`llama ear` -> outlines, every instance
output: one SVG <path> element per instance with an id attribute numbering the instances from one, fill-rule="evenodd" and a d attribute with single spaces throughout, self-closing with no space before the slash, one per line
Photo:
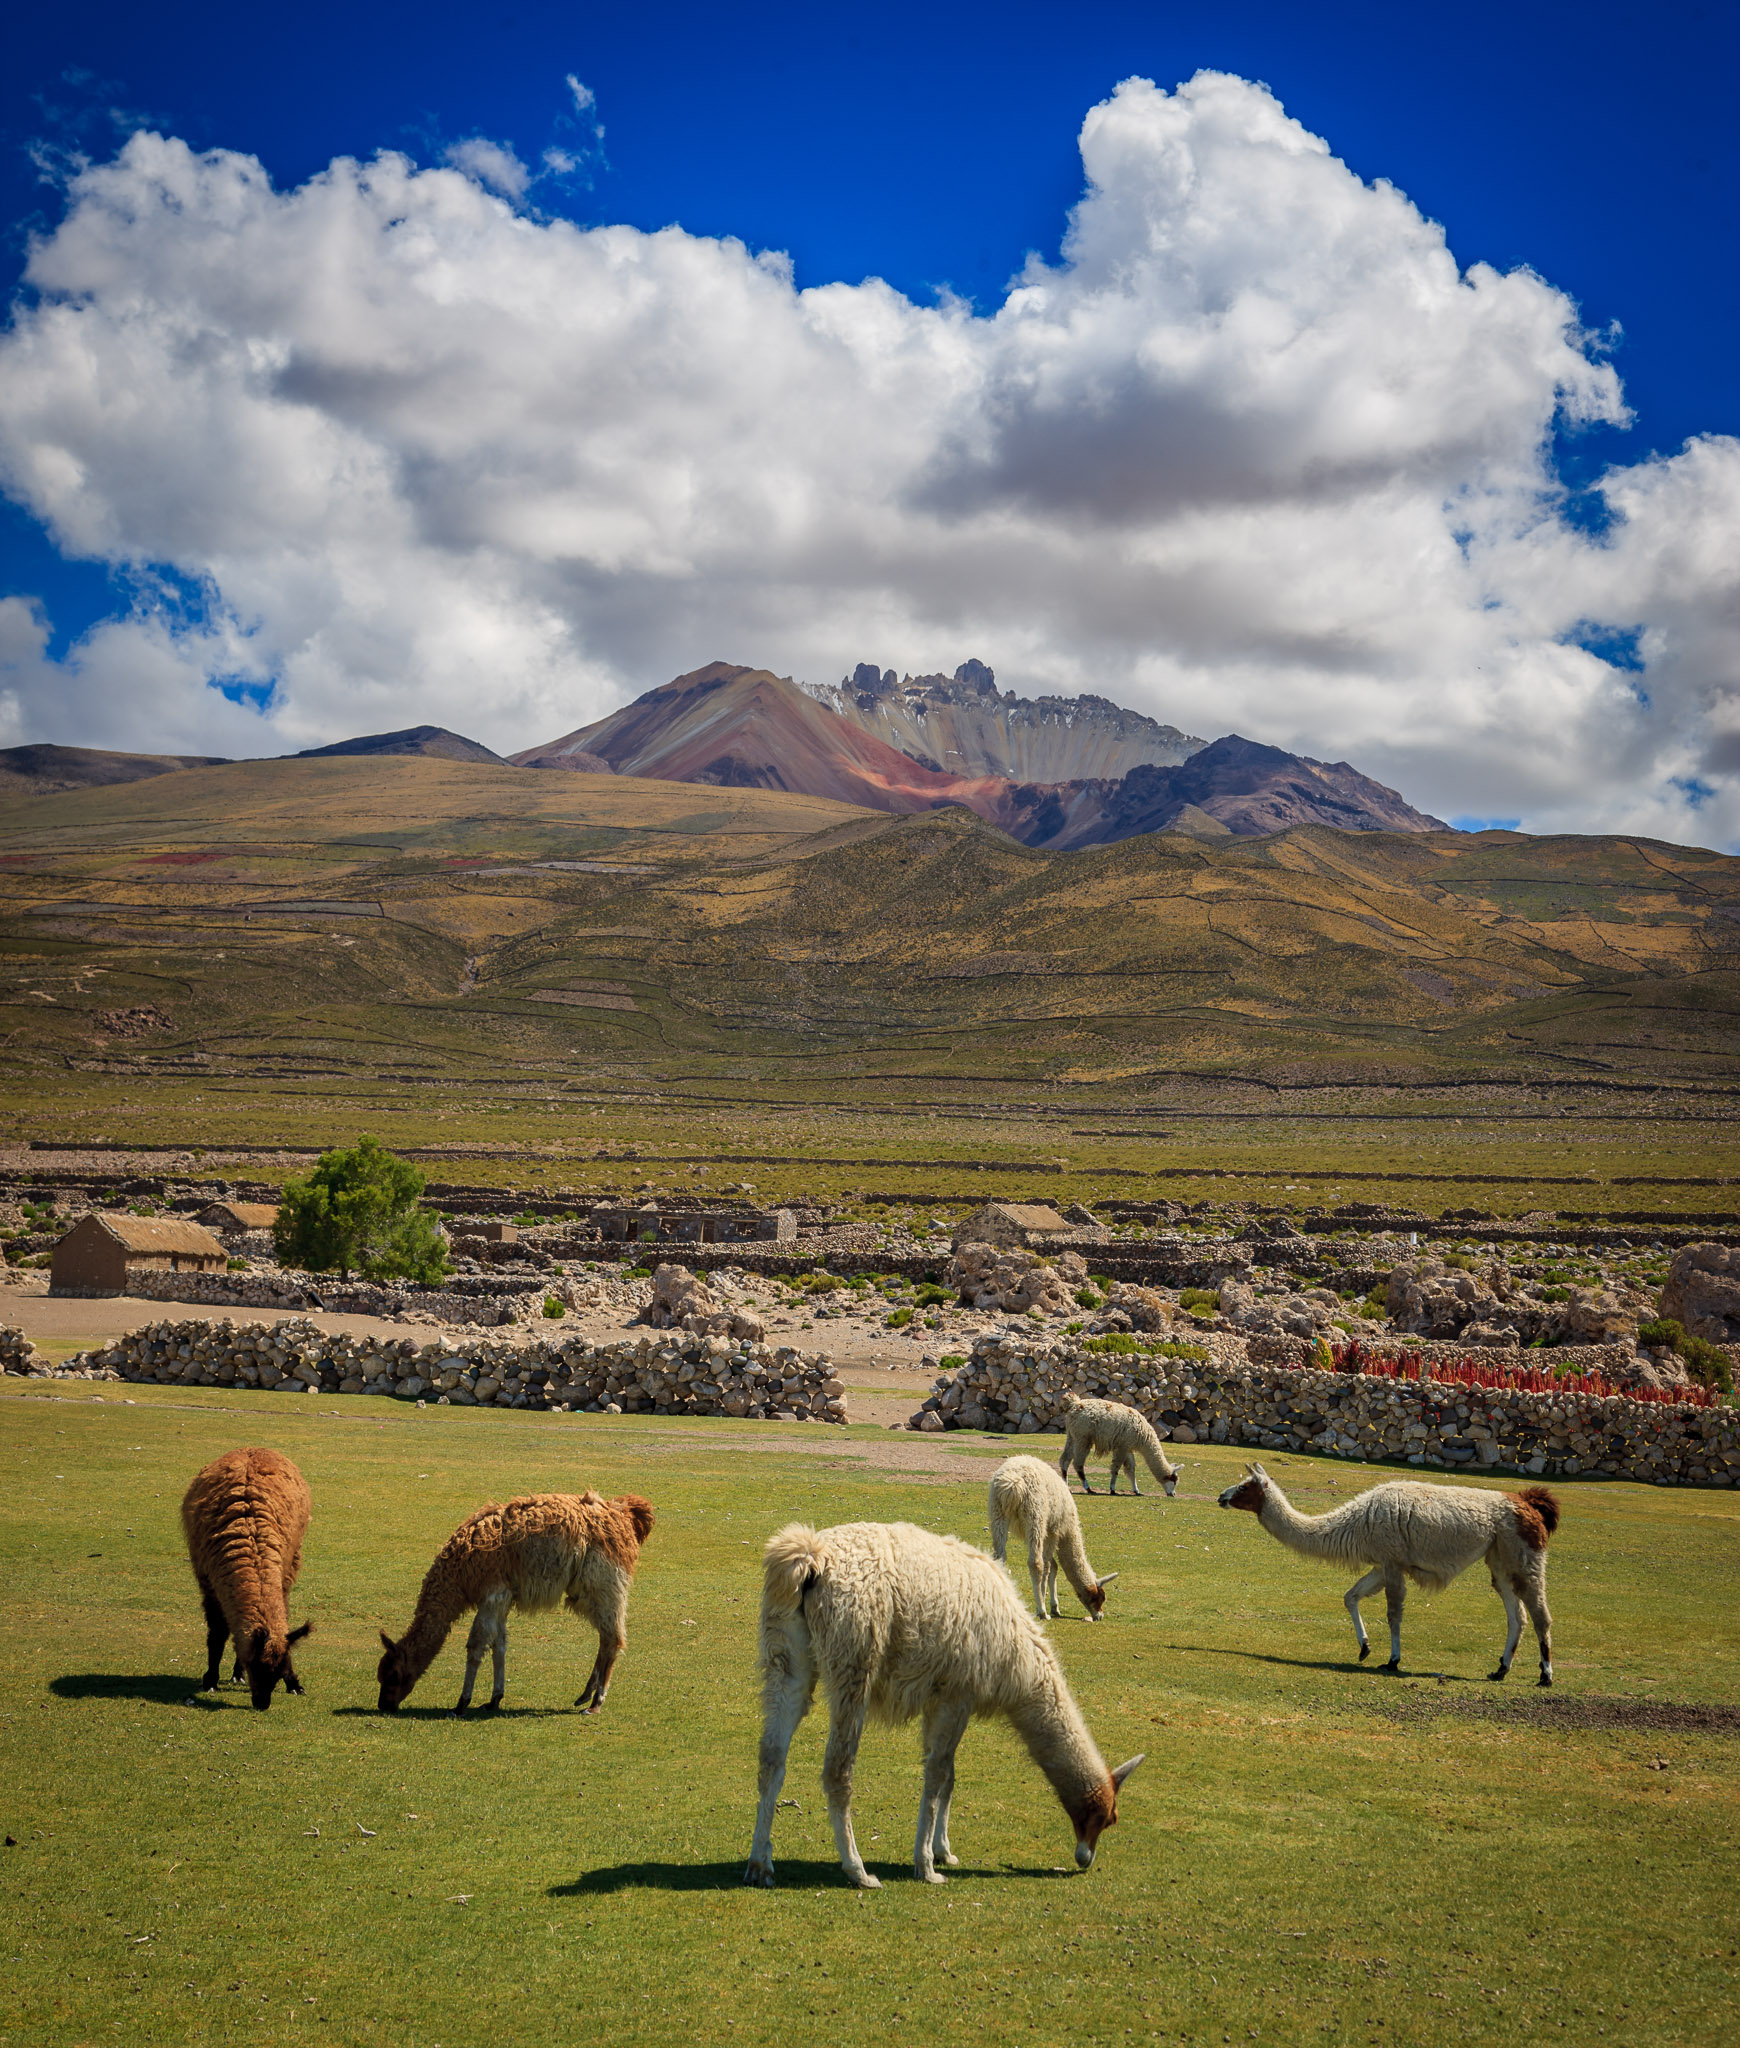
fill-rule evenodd
<path id="1" fill-rule="evenodd" d="M 1125 1781 L 1145 1759 L 1145 1752 L 1129 1760 L 1112 1772 L 1112 1781 L 1114 1792 L 1120 1789 Z"/>
<path id="2" fill-rule="evenodd" d="M 1109 1574 L 1101 1575 L 1098 1581 L 1098 1585 L 1102 1589 L 1117 1579 L 1121 1575 L 1117 1570 Z"/>
<path id="3" fill-rule="evenodd" d="M 390 1652 L 396 1649 L 396 1645 L 383 1629 L 379 1632 L 381 1642 L 385 1649 Z"/>

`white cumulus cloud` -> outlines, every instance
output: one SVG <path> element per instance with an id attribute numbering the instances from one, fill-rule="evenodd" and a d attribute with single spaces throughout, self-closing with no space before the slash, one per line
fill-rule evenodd
<path id="1" fill-rule="evenodd" d="M 521 210 L 530 174 L 509 151 L 474 138 L 430 170 L 388 154 L 277 192 L 254 160 L 145 133 L 71 183 L 65 221 L 38 246 L 0 353 L 0 480 L 74 555 L 173 572 L 207 594 L 202 616 L 143 602 L 54 663 L 25 649 L 0 676 L 20 735 L 260 753 L 429 720 L 510 751 L 582 723 L 679 670 L 722 656 L 828 681 L 860 659 L 928 669 L 978 653 L 1021 690 L 1095 690 L 1207 734 L 1231 730 L 1361 766 L 1440 814 L 1521 817 L 1534 828 L 1642 830 L 1724 844 L 1740 838 L 1740 443 L 1714 436 L 1607 478 L 1605 531 L 1570 524 L 1549 460 L 1554 429 L 1625 419 L 1621 384 L 1567 297 L 1533 273 L 1459 267 L 1441 232 L 1388 184 L 1365 185 L 1257 85 L 1207 72 L 1171 93 L 1129 79 L 1083 125 L 1086 189 L 1053 263 L 1033 259 L 995 312 L 915 304 L 877 279 L 798 290 L 785 258 L 673 230 L 583 229 Z"/>

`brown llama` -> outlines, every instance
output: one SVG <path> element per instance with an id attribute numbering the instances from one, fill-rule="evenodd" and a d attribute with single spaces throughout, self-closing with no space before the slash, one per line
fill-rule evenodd
<path id="1" fill-rule="evenodd" d="M 295 1463 L 270 1448 L 248 1447 L 230 1451 L 203 1468 L 192 1481 L 182 1501 L 183 1526 L 207 1624 L 207 1666 L 201 1690 L 213 1690 L 220 1682 L 220 1664 L 226 1640 L 233 1639 L 236 1651 L 235 1678 L 248 1682 L 253 1708 L 265 1711 L 279 1682 L 293 1695 L 305 1691 L 292 1665 L 291 1648 L 310 1633 L 310 1622 L 290 1630 L 286 1603 L 301 1566 L 301 1545 L 311 1518 L 310 1490 Z"/>
<path id="2" fill-rule="evenodd" d="M 534 1613 L 564 1604 L 598 1630 L 598 1650 L 591 1673 L 574 1705 L 596 1713 L 604 1703 L 613 1666 L 625 1645 L 627 1598 L 641 1546 L 654 1523 L 653 1508 L 644 1498 L 631 1495 L 607 1501 L 590 1490 L 581 1495 L 543 1494 L 487 1505 L 468 1517 L 444 1544 L 424 1577 L 412 1623 L 398 1643 L 381 1631 L 384 1650 L 378 1668 L 380 1711 L 395 1712 L 436 1657 L 459 1615 L 477 1610 L 467 1643 L 465 1679 L 454 1714 L 466 1714 L 486 1648 L 493 1653 L 493 1688 L 488 1709 L 499 1708 L 505 1692 L 506 1618 L 511 1607 Z"/>

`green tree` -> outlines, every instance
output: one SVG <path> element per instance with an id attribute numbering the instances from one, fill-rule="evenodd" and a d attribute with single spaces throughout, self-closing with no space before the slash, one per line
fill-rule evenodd
<path id="1" fill-rule="evenodd" d="M 307 1179 L 285 1184 L 274 1232 L 276 1254 L 283 1264 L 312 1272 L 358 1272 L 370 1280 L 401 1278 L 435 1283 L 449 1270 L 446 1247 L 434 1217 L 418 1207 L 426 1176 L 367 1135 L 355 1147 L 323 1153 Z"/>

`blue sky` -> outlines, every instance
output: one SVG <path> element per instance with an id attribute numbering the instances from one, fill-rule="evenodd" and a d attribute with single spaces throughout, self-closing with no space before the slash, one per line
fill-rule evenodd
<path id="1" fill-rule="evenodd" d="M 519 195 L 521 213 L 740 238 L 754 250 L 789 251 L 798 288 L 879 276 L 922 307 L 946 290 L 993 315 L 1030 249 L 1056 263 L 1068 212 L 1084 191 L 1078 136 L 1086 112 L 1132 74 L 1169 89 L 1205 67 L 1266 84 L 1288 113 L 1364 181 L 1389 180 L 1446 233 L 1458 263 L 1529 268 L 1577 304 L 1587 327 L 1619 326 L 1609 357 L 1631 409 L 1556 435 L 1558 475 L 1577 485 L 1702 435 L 1740 434 L 1737 379 L 1740 15 L 1718 6 L 1577 9 L 1490 5 L 1436 12 L 1392 7 L 892 6 L 844 15 L 807 7 L 548 7 L 507 0 L 496 8 L 315 6 L 257 16 L 229 7 L 35 9 L 9 22 L 0 62 L 0 199 L 9 287 L 15 291 L 30 240 L 61 223 L 63 190 L 42 172 L 79 153 L 101 163 L 135 127 L 257 157 L 281 192 L 300 185 L 338 157 L 395 149 L 435 166 L 471 137 L 508 146 L 535 174 L 552 149 L 574 161 Z M 104 614 L 138 601 L 140 568 L 69 560 L 29 510 L 0 509 L 5 594 L 38 601 L 51 623 L 51 659 Z M 177 576 L 198 582 L 207 570 L 166 546 Z M 847 647 L 840 661 L 865 653 L 906 666 L 906 650 Z M 1627 616 L 1590 627 L 1635 638 L 1645 627 Z M 567 80 L 582 81 L 593 103 L 579 108 Z"/>

